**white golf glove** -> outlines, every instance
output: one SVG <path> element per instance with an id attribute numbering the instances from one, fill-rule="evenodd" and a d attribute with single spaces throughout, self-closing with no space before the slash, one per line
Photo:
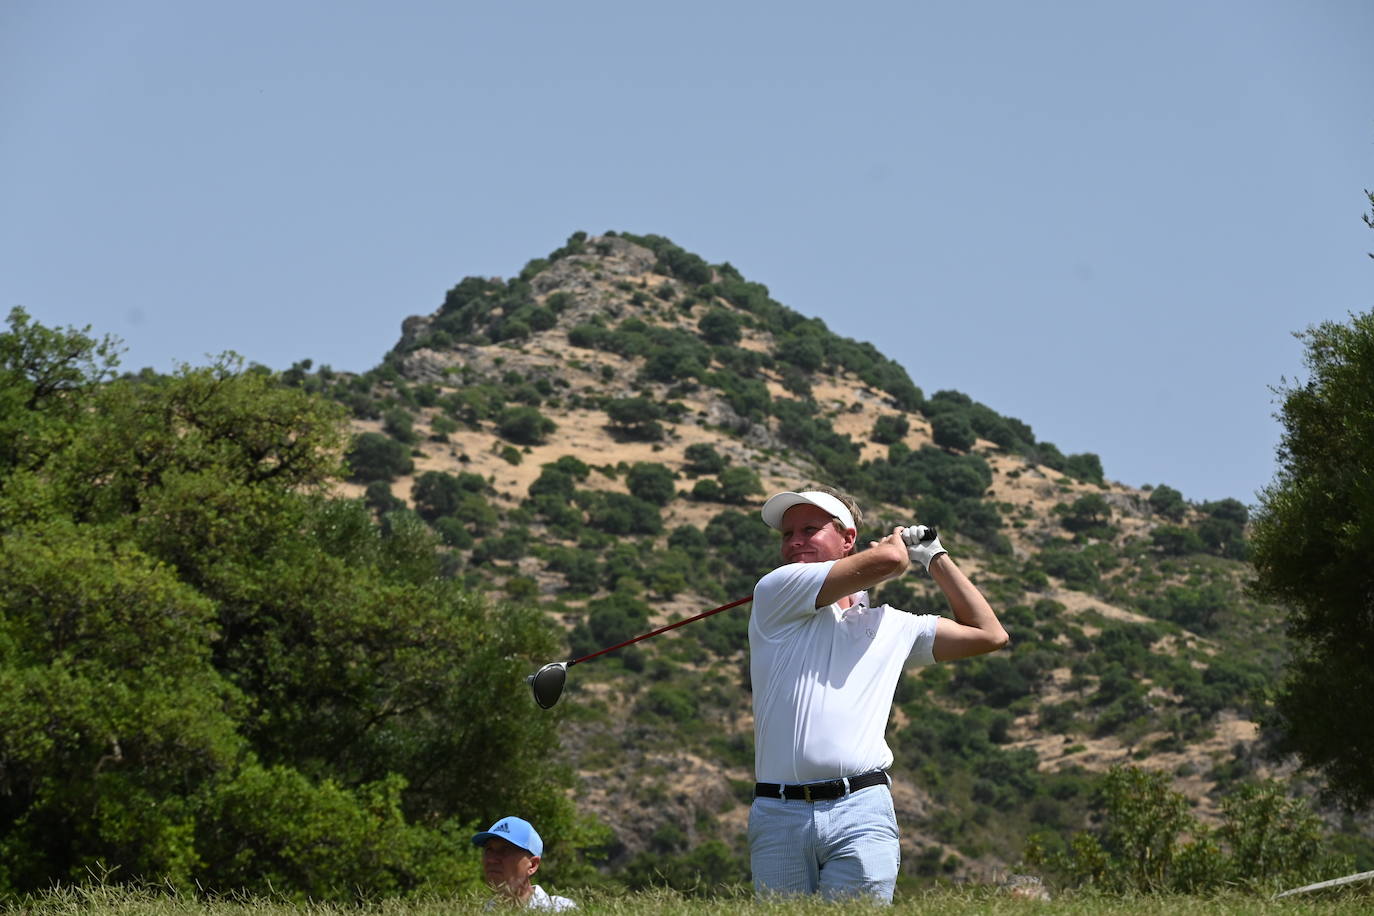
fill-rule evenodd
<path id="1" fill-rule="evenodd" d="M 919 562 L 924 569 L 928 571 L 930 562 L 938 555 L 948 553 L 941 544 L 935 529 L 924 525 L 915 525 L 904 528 L 902 538 L 907 547 L 909 558 L 914 563 Z"/>

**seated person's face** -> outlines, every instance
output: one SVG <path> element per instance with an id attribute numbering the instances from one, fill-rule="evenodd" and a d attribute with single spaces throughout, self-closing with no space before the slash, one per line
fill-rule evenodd
<path id="1" fill-rule="evenodd" d="M 537 870 L 540 859 L 526 850 L 498 837 L 493 837 L 488 839 L 482 848 L 482 856 L 484 876 L 489 886 L 498 890 L 503 889 L 513 890 L 520 887 Z"/>

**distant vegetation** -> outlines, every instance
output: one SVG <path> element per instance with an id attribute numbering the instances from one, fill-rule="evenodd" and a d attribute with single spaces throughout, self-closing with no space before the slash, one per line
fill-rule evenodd
<path id="1" fill-rule="evenodd" d="M 1220 714 L 1258 719 L 1289 648 L 1278 612 L 1248 592 L 1250 509 L 1235 499 L 1195 504 L 1165 483 L 1137 492 L 1109 484 L 1096 454 L 1064 455 L 1030 428 L 954 390 L 924 394 L 894 361 L 786 308 L 729 264 L 712 265 L 659 236 L 577 234 L 510 280 L 465 278 L 372 371 L 352 376 L 304 361 L 279 374 L 227 360 L 170 375 L 115 375 L 110 343 L 37 326 L 16 310 L 0 351 L 0 612 L 0 893 L 22 893 L 108 867 L 182 887 L 237 888 L 337 899 L 474 886 L 477 869 L 465 836 L 475 825 L 518 810 L 550 837 L 551 884 L 718 895 L 747 881 L 747 851 L 721 824 L 748 799 L 753 753 L 747 710 L 746 610 L 721 614 L 578 669 L 558 710 L 537 712 L 521 680 L 540 663 L 590 652 L 648 630 L 666 602 L 717 603 L 745 595 L 777 556 L 755 513 L 769 465 L 785 461 L 857 494 L 872 514 L 860 541 L 913 512 L 980 565 L 979 580 L 1014 635 L 1013 651 L 904 678 L 890 735 L 899 775 L 929 797 L 928 816 L 903 830 L 922 839 L 902 878 L 906 893 L 996 864 L 1034 867 L 1056 883 L 1131 891 L 1265 889 L 1337 866 L 1374 867 L 1374 843 L 1363 820 L 1334 833 L 1309 807 L 1315 786 L 1263 782 L 1264 740 L 1183 755 L 1214 737 Z M 618 833 L 569 800 L 585 777 L 649 817 Z M 702 797 L 685 797 L 656 759 L 684 753 L 718 764 L 724 774 Z M 590 414 L 608 439 L 649 458 L 564 452 L 558 446 Z M 1196 822 L 1168 785 L 1173 777 L 1206 779 L 1221 822 Z M 938 592 L 913 575 L 881 586 L 877 597 L 901 607 L 941 610 Z M 839 378 L 877 403 L 860 429 L 815 391 Z M 1075 766 L 1096 741 L 1129 749 L 1132 764 L 1172 759 L 1171 770 Z M 1045 511 L 998 499 L 998 483 L 1034 475 Z M 512 491 L 478 464 L 471 442 L 529 483 Z M 612 257 L 633 245 L 653 276 L 615 274 Z M 442 369 L 416 369 L 419 351 L 465 355 Z M 589 287 L 550 285 L 562 270 Z M 673 521 L 689 508 L 702 524 Z"/>

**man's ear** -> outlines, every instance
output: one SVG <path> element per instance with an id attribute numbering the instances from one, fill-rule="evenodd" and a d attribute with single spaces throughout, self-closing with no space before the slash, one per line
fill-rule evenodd
<path id="1" fill-rule="evenodd" d="M 532 876 L 537 872 L 542 860 L 540 856 L 530 856 L 530 862 L 529 875 Z"/>
<path id="2" fill-rule="evenodd" d="M 853 552 L 857 542 L 858 529 L 852 528 L 846 528 L 844 534 L 844 546 L 845 556 Z"/>

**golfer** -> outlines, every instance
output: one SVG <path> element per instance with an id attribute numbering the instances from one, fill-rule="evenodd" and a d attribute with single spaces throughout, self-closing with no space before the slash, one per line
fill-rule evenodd
<path id="1" fill-rule="evenodd" d="M 1010 639 L 986 600 L 954 563 L 936 537 L 922 541 L 926 528 L 897 528 L 862 552 L 854 551 L 861 514 L 851 498 L 824 488 L 773 495 L 762 508 L 763 521 L 780 532 L 783 565 L 764 576 L 755 588 L 749 628 L 756 748 L 756 785 L 748 829 L 754 886 L 758 896 L 817 894 L 829 899 L 862 897 L 891 902 L 900 861 L 899 838 L 887 770 L 894 760 L 884 736 L 895 690 L 902 668 L 979 655 L 1004 647 Z M 886 605 L 872 606 L 866 590 L 906 571 L 913 561 L 926 569 L 947 598 L 955 619 L 909 613 Z"/>
<path id="2" fill-rule="evenodd" d="M 556 911 L 575 909 L 577 904 L 567 898 L 551 895 L 530 881 L 542 862 L 543 841 L 535 829 L 527 820 L 513 816 L 500 819 L 487 830 L 473 835 L 472 843 L 482 848 L 482 863 L 485 880 L 498 895 L 486 904 L 488 910 L 504 905 L 533 910 Z"/>

